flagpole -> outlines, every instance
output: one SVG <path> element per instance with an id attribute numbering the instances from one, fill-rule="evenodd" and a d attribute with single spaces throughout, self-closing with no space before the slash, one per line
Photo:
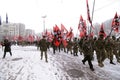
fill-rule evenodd
<path id="1" fill-rule="evenodd" d="M 94 0 L 93 5 L 92 17 L 92 22 L 93 20 L 94 10 L 95 4 L 95 0 Z"/>
<path id="2" fill-rule="evenodd" d="M 95 0 L 93 1 L 93 5 L 92 14 L 92 17 L 91 22 L 93 21 L 94 10 L 95 4 Z M 91 24 L 90 31 L 91 34 L 92 28 L 91 27 L 93 27 L 92 24 Z"/>
<path id="3" fill-rule="evenodd" d="M 89 34 L 91 34 L 92 29 L 93 25 L 92 24 L 94 11 L 95 4 L 95 0 L 93 2 L 93 4 L 92 15 L 90 28 Z"/>

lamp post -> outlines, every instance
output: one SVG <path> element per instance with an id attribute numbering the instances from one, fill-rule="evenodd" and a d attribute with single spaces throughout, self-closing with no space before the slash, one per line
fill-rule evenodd
<path id="1" fill-rule="evenodd" d="M 43 17 L 42 15 L 43 21 L 44 33 L 45 31 L 45 19 L 47 16 L 45 14 Z"/>

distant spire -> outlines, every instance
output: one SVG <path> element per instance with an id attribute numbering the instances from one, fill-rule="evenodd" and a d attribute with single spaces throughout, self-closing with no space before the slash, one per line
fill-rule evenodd
<path id="1" fill-rule="evenodd" d="M 8 16 L 6 12 L 6 23 L 8 23 Z"/>
<path id="2" fill-rule="evenodd" d="M 1 19 L 1 15 L 0 18 L 0 26 L 2 24 Z"/>

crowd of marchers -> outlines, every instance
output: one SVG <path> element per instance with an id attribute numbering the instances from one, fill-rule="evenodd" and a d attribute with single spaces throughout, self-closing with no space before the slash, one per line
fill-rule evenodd
<path id="1" fill-rule="evenodd" d="M 94 57 L 96 57 L 97 58 L 98 66 L 102 67 L 104 66 L 103 62 L 108 58 L 110 63 L 111 64 L 115 65 L 115 62 L 113 62 L 113 59 L 116 59 L 117 62 L 120 62 L 120 38 L 117 38 L 117 40 L 114 36 L 110 37 L 112 36 L 103 37 L 105 36 L 101 34 L 101 35 L 98 36 L 100 37 L 94 37 L 94 38 L 90 36 L 85 36 L 79 39 L 75 37 L 76 38 L 71 39 L 67 39 L 66 42 L 66 46 L 63 40 L 56 39 L 58 38 L 55 35 L 52 41 L 50 42 L 48 41 L 46 36 L 44 34 L 42 38 L 42 39 L 38 40 L 40 41 L 35 42 L 35 46 L 36 45 L 38 50 L 40 50 L 41 54 L 41 60 L 43 59 L 43 55 L 45 55 L 45 61 L 48 62 L 48 57 L 47 53 L 49 50 L 53 50 L 53 54 L 57 55 L 56 52 L 56 51 L 58 52 L 63 51 L 67 54 L 70 54 L 74 56 L 78 56 L 78 52 L 79 54 L 84 56 L 84 60 L 83 58 L 82 62 L 85 66 L 86 61 L 88 61 L 89 66 L 92 71 L 94 71 L 94 68 L 92 62 L 94 59 Z M 5 57 L 7 52 L 9 52 L 12 57 L 11 46 L 11 42 L 7 39 L 5 39 L 1 44 L 4 49 L 3 60 Z M 114 55 L 117 58 L 113 58 Z M 95 56 L 93 55 L 97 55 Z M 51 48 L 53 49 L 50 49 Z"/>
<path id="2" fill-rule="evenodd" d="M 60 41 L 60 44 L 58 46 L 54 43 L 56 42 L 56 38 L 53 39 L 52 42 L 48 42 L 45 38 L 45 35 L 42 40 L 39 41 L 37 46 L 39 50 L 40 47 L 41 54 L 41 58 L 42 60 L 43 52 L 45 52 L 46 63 L 47 61 L 48 63 L 47 58 L 47 50 L 50 51 L 47 49 L 52 48 L 53 50 L 53 54 L 56 54 L 56 51 L 64 51 L 65 53 L 69 53 L 74 56 L 78 56 L 78 52 L 79 53 L 84 56 L 84 60 L 83 58 L 82 62 L 85 66 L 85 62 L 88 61 L 89 66 L 92 71 L 94 71 L 93 65 L 92 62 L 94 59 L 94 57 L 96 57 L 97 58 L 98 66 L 102 67 L 104 66 L 103 62 L 108 58 L 109 59 L 109 63 L 115 65 L 115 62 L 113 62 L 114 56 L 116 57 L 116 61 L 120 63 L 120 38 L 116 39 L 113 35 L 112 37 L 108 36 L 105 39 L 104 35 L 100 34 L 102 35 L 99 35 L 99 37 L 93 37 L 95 38 L 87 36 L 80 38 L 82 39 L 74 38 L 73 40 L 69 39 L 67 41 L 67 46 L 64 46 L 63 41 Z M 93 55 L 97 55 L 95 56 Z"/>

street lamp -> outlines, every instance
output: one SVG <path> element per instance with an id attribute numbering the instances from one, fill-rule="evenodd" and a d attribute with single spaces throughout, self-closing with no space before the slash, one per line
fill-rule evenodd
<path id="1" fill-rule="evenodd" d="M 42 15 L 43 21 L 44 33 L 45 31 L 45 19 L 47 16 L 45 14 L 43 17 Z"/>

